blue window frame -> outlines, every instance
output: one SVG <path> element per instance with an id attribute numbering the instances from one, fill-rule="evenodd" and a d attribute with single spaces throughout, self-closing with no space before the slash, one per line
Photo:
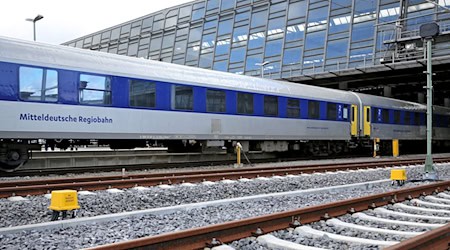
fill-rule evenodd
<path id="1" fill-rule="evenodd" d="M 368 22 L 358 23 L 353 25 L 352 37 L 351 38 L 352 42 L 360 41 L 364 40 L 368 40 L 373 39 L 374 35 L 375 23 L 375 21 L 370 21 Z"/>
<path id="2" fill-rule="evenodd" d="M 256 54 L 258 55 L 249 56 L 247 57 L 246 66 L 245 68 L 247 72 L 248 71 L 260 69 L 261 66 L 256 65 L 262 63 L 262 58 L 261 54 Z"/>
<path id="3" fill-rule="evenodd" d="M 251 24 L 251 28 L 259 27 L 261 26 L 265 26 L 267 21 L 267 10 L 263 10 L 265 11 L 261 11 L 253 13 L 252 12 Z"/>
<path id="4" fill-rule="evenodd" d="M 218 34 L 217 35 L 219 36 L 231 33 L 233 25 L 233 20 L 231 19 L 227 20 L 224 20 L 219 22 Z"/>
<path id="5" fill-rule="evenodd" d="M 307 7 L 306 5 L 306 1 L 302 1 L 293 3 L 292 2 L 289 6 L 288 13 L 288 19 L 293 19 L 301 17 L 304 17 L 306 14 Z"/>
<path id="6" fill-rule="evenodd" d="M 240 62 L 244 61 L 245 57 L 246 48 L 245 47 L 242 47 L 238 48 L 233 48 L 231 51 L 230 59 L 230 63 Z"/>
<path id="7" fill-rule="evenodd" d="M 303 39 L 305 29 L 305 25 L 303 24 L 295 24 L 297 25 L 292 25 L 287 27 L 286 30 L 286 42 L 294 41 Z"/>

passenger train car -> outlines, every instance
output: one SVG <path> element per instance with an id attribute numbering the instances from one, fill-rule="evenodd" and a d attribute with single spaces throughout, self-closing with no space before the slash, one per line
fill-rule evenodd
<path id="1" fill-rule="evenodd" d="M 73 145 L 89 145 L 92 141 L 115 148 L 132 148 L 158 143 L 174 151 L 184 151 L 201 150 L 207 147 L 224 147 L 231 149 L 238 140 L 244 147 L 244 151 L 257 150 L 268 152 L 293 152 L 317 155 L 339 153 L 354 148 L 371 145 L 370 140 L 376 137 L 386 140 L 394 139 L 419 141 L 425 139 L 425 105 L 338 90 L 257 78 L 105 53 L 62 46 L 23 41 L 1 37 L 0 42 L 0 170 L 11 171 L 24 164 L 30 157 L 29 150 L 41 148 L 42 141 L 64 149 Z M 438 108 L 436 140 L 450 141 L 449 109 Z"/>

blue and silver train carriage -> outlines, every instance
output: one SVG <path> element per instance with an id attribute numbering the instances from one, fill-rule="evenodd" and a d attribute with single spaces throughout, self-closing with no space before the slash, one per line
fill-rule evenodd
<path id="1" fill-rule="evenodd" d="M 231 147 L 237 140 L 244 146 L 244 150 L 258 150 L 268 152 L 302 152 L 316 155 L 338 153 L 363 144 L 380 133 L 385 140 L 398 135 L 396 127 L 410 127 L 418 131 L 424 128 L 423 122 L 417 124 L 412 122 L 424 114 L 423 106 L 418 104 L 336 90 L 250 77 L 154 61 L 68 47 L 30 42 L 0 37 L 0 112 L 2 119 L 0 126 L 0 169 L 9 171 L 21 166 L 29 159 L 29 150 L 41 148 L 40 142 L 45 141 L 61 148 L 66 148 L 73 145 L 87 145 L 94 140 L 103 145 L 108 145 L 112 148 L 134 148 L 158 141 L 173 151 L 185 151 L 200 150 L 206 147 Z M 449 135 L 448 120 L 450 112 L 441 109 L 443 134 Z M 388 110 L 390 122 L 368 114 L 378 109 Z M 395 138 L 421 140 L 425 139 L 420 133 L 412 132 L 407 137 Z M 395 121 L 395 111 L 400 111 L 400 122 Z M 395 105 L 389 103 L 383 104 L 387 100 L 391 100 Z"/>

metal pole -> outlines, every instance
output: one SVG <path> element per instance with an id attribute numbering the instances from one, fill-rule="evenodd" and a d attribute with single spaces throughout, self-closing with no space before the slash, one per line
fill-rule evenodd
<path id="1" fill-rule="evenodd" d="M 432 39 L 427 39 L 426 41 L 427 49 L 426 54 L 427 52 L 427 73 L 426 71 L 427 77 L 427 126 L 426 130 L 427 134 L 427 153 L 425 163 L 425 170 L 424 179 L 430 179 L 437 180 L 437 174 L 433 165 L 432 150 L 432 104 L 433 100 L 432 99 L 432 68 Z"/>
<path id="2" fill-rule="evenodd" d="M 264 65 L 261 65 L 261 78 L 264 78 Z"/>
<path id="3" fill-rule="evenodd" d="M 36 41 L 36 21 L 33 21 L 33 33 L 34 41 Z"/>

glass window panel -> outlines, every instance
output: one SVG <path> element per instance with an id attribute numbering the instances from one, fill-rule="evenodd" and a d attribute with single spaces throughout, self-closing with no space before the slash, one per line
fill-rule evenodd
<path id="1" fill-rule="evenodd" d="M 150 51 L 153 51 L 160 50 L 161 46 L 162 38 L 160 37 L 156 37 L 158 38 L 152 38 L 150 47 Z"/>
<path id="2" fill-rule="evenodd" d="M 216 28 L 217 26 L 218 21 L 217 19 L 213 19 L 213 20 L 208 21 L 204 23 L 204 30 L 210 29 L 212 28 Z"/>
<path id="3" fill-rule="evenodd" d="M 206 103 L 207 101 L 207 112 L 218 112 L 222 113 L 226 112 L 226 92 L 222 90 L 214 90 L 208 89 L 207 92 Z"/>
<path id="4" fill-rule="evenodd" d="M 256 64 L 262 64 L 262 58 L 261 54 L 256 54 L 258 55 L 248 56 L 247 58 L 246 65 L 245 69 L 247 70 L 245 71 L 257 70 L 261 68 L 262 67 Z"/>
<path id="5" fill-rule="evenodd" d="M 101 40 L 106 39 L 110 39 L 111 33 L 111 31 L 106 31 L 104 33 L 103 31 L 101 38 L 103 39 Z"/>
<path id="6" fill-rule="evenodd" d="M 277 18 L 269 20 L 268 27 L 268 34 L 275 32 L 277 32 L 274 30 L 283 30 L 285 26 L 285 17 L 279 17 L 281 18 Z"/>
<path id="7" fill-rule="evenodd" d="M 317 101 L 308 101 L 308 118 L 311 119 L 319 119 L 320 117 L 320 103 Z"/>
<path id="8" fill-rule="evenodd" d="M 209 54 L 203 54 L 200 56 L 199 67 L 204 68 L 208 68 L 208 69 L 212 67 L 213 55 L 212 53 L 207 53 Z"/>
<path id="9" fill-rule="evenodd" d="M 377 7 L 377 1 L 373 1 L 355 1 L 355 14 L 358 15 L 362 14 L 371 13 L 375 11 Z"/>
<path id="10" fill-rule="evenodd" d="M 306 1 L 302 1 L 298 2 L 292 3 L 289 5 L 288 18 L 288 19 L 292 19 L 302 17 L 304 17 L 306 14 L 307 7 L 306 6 Z"/>
<path id="11" fill-rule="evenodd" d="M 287 104 L 287 117 L 292 118 L 299 118 L 300 116 L 300 100 L 296 99 L 289 98 Z"/>
<path id="12" fill-rule="evenodd" d="M 165 28 L 169 28 L 175 26 L 177 23 L 177 16 L 172 16 L 174 17 L 170 17 L 166 19 L 165 24 Z"/>
<path id="13" fill-rule="evenodd" d="M 352 4 L 352 0 L 332 0 L 331 3 L 331 8 L 332 10 L 344 8 L 349 10 Z"/>
<path id="14" fill-rule="evenodd" d="M 181 40 L 183 41 L 177 41 L 174 46 L 174 54 L 184 54 L 186 50 L 186 44 L 187 44 L 186 40 Z"/>
<path id="15" fill-rule="evenodd" d="M 192 28 L 190 31 L 189 35 L 189 39 L 188 40 L 190 44 L 190 42 L 199 41 L 201 39 L 202 31 L 202 27 L 195 27 L 197 28 Z"/>
<path id="16" fill-rule="evenodd" d="M 121 28 L 121 34 L 129 33 L 131 28 L 131 24 L 128 24 L 124 26 Z"/>
<path id="17" fill-rule="evenodd" d="M 336 120 L 337 118 L 337 105 L 333 103 L 327 103 L 327 119 L 330 120 Z"/>
<path id="18" fill-rule="evenodd" d="M 130 106 L 137 107 L 155 107 L 156 99 L 156 84 L 152 82 L 145 81 L 139 80 L 130 80 Z"/>
<path id="19" fill-rule="evenodd" d="M 84 74 L 80 74 L 79 89 L 80 91 L 79 95 L 79 99 L 80 103 L 86 104 L 99 105 L 111 105 L 111 77 Z"/>
<path id="20" fill-rule="evenodd" d="M 351 20 L 351 16 L 347 15 L 343 15 L 343 16 L 332 17 L 330 18 L 329 29 L 329 33 L 332 34 L 347 31 L 349 30 Z"/>
<path id="21" fill-rule="evenodd" d="M 317 31 L 319 32 L 309 33 L 306 36 L 306 40 L 305 49 L 308 50 L 312 49 L 323 48 L 324 47 L 325 39 L 325 31 Z"/>
<path id="22" fill-rule="evenodd" d="M 269 116 L 278 116 L 278 97 L 272 96 L 264 96 L 264 115 Z"/>
<path id="23" fill-rule="evenodd" d="M 222 0 L 221 5 L 221 9 L 222 11 L 225 10 L 234 8 L 235 2 L 235 0 Z"/>
<path id="24" fill-rule="evenodd" d="M 19 76 L 20 98 L 23 100 L 37 101 L 41 101 L 56 102 L 58 99 L 58 76 L 57 71 L 53 70 L 49 70 L 40 68 L 24 67 L 19 67 Z"/>
<path id="25" fill-rule="evenodd" d="M 111 36 L 111 40 L 114 40 L 119 38 L 120 32 L 120 28 L 115 28 L 117 29 L 112 30 Z"/>
<path id="26" fill-rule="evenodd" d="M 252 14 L 251 24 L 251 28 L 263 26 L 265 26 L 265 25 L 267 21 L 267 10 L 258 12 Z"/>
<path id="27" fill-rule="evenodd" d="M 289 49 L 285 49 L 283 60 L 283 65 L 287 65 L 300 63 L 301 61 L 302 52 L 301 48 L 291 48 Z"/>
<path id="28" fill-rule="evenodd" d="M 237 93 L 237 113 L 242 114 L 253 114 L 253 96 L 252 94 L 242 93 Z"/>
<path id="29" fill-rule="evenodd" d="M 179 13 L 179 18 L 181 18 L 189 16 L 191 12 L 191 5 L 190 5 L 188 6 L 187 6 L 180 8 Z"/>
<path id="30" fill-rule="evenodd" d="M 217 61 L 214 63 L 213 70 L 221 71 L 226 72 L 227 72 L 228 65 L 228 61 Z"/>
<path id="31" fill-rule="evenodd" d="M 193 110 L 193 88 L 188 86 L 173 85 L 174 96 L 174 109 L 185 110 Z"/>
<path id="32" fill-rule="evenodd" d="M 202 41 L 202 53 L 208 53 L 213 51 L 215 44 L 215 34 L 211 34 L 207 35 L 204 35 Z"/>
<path id="33" fill-rule="evenodd" d="M 143 20 L 142 29 L 151 27 L 153 22 L 153 17 L 149 17 Z"/>
<path id="34" fill-rule="evenodd" d="M 246 41 L 248 40 L 248 26 L 244 26 L 236 28 L 235 27 L 233 34 L 233 41 L 234 43 Z"/>
<path id="35" fill-rule="evenodd" d="M 282 40 L 275 40 L 266 43 L 265 52 L 265 57 L 269 57 L 277 55 L 281 55 L 282 48 L 283 42 L 282 44 Z"/>
<path id="36" fill-rule="evenodd" d="M 247 11 L 242 13 L 236 14 L 235 19 L 235 21 L 236 23 L 240 21 L 249 19 L 250 15 L 250 13 L 251 12 Z"/>
<path id="37" fill-rule="evenodd" d="M 92 41 L 92 45 L 95 45 L 100 43 L 101 38 L 101 34 L 98 34 L 94 36 Z"/>
<path id="38" fill-rule="evenodd" d="M 399 2 L 379 7 L 381 8 L 378 17 L 379 15 L 379 23 L 395 21 L 399 16 L 400 13 Z"/>
<path id="39" fill-rule="evenodd" d="M 263 47 L 265 39 L 265 36 L 264 32 L 260 32 L 252 34 L 249 37 L 249 41 L 248 48 L 251 49 Z"/>
<path id="40" fill-rule="evenodd" d="M 226 34 L 230 34 L 232 30 L 233 24 L 233 20 L 231 19 L 227 20 L 221 21 L 219 23 L 218 36 L 224 35 Z"/>
<path id="41" fill-rule="evenodd" d="M 175 38 L 175 34 L 166 35 L 168 34 L 166 34 L 163 39 L 163 41 L 162 48 L 165 49 L 163 48 L 168 48 L 173 47 Z"/>
<path id="42" fill-rule="evenodd" d="M 308 26 L 309 26 L 326 23 L 327 22 L 328 12 L 328 6 L 324 6 L 326 7 L 323 7 L 315 9 L 309 11 L 308 20 Z"/>
<path id="43" fill-rule="evenodd" d="M 370 21 L 368 22 L 361 23 L 355 24 L 353 25 L 352 38 L 352 42 L 364 40 L 373 39 L 374 33 L 375 23 L 374 21 Z"/>
<path id="44" fill-rule="evenodd" d="M 286 10 L 287 3 L 286 2 L 282 2 L 280 3 L 271 5 L 270 8 L 270 13 L 274 13 L 279 11 Z"/>
<path id="45" fill-rule="evenodd" d="M 317 68 L 322 66 L 323 64 L 323 55 L 321 54 L 319 55 L 318 55 L 306 57 L 303 58 L 303 67 L 305 68 L 312 67 Z"/>
<path id="46" fill-rule="evenodd" d="M 137 55 L 138 47 L 138 43 L 133 43 L 135 44 L 131 44 L 129 45 L 127 55 L 131 56 L 135 56 Z"/>
<path id="47" fill-rule="evenodd" d="M 352 49 L 350 52 L 350 61 L 361 61 L 365 60 L 367 61 L 372 59 L 372 55 L 373 55 L 372 51 L 372 47 L 367 47 L 369 48 Z"/>
<path id="48" fill-rule="evenodd" d="M 230 39 L 226 39 L 224 40 L 218 41 L 216 45 L 216 50 L 215 52 L 216 56 L 221 55 L 223 55 L 228 54 L 230 47 Z"/>
<path id="49" fill-rule="evenodd" d="M 343 57 L 347 55 L 348 47 L 348 39 L 340 39 L 342 40 L 329 41 L 328 44 L 326 53 L 326 57 L 327 59 L 330 58 Z"/>
<path id="50" fill-rule="evenodd" d="M 219 0 L 208 0 L 207 5 L 207 10 L 211 10 L 215 9 L 219 7 Z"/>
<path id="51" fill-rule="evenodd" d="M 187 49 L 187 53 L 186 60 L 187 61 L 197 60 L 199 55 L 199 50 L 201 49 L 197 46 L 195 47 L 190 47 Z"/>
<path id="52" fill-rule="evenodd" d="M 153 27 L 152 26 L 152 31 L 157 31 L 162 29 L 164 24 L 164 19 L 160 19 L 162 20 L 154 20 Z"/>
<path id="53" fill-rule="evenodd" d="M 292 41 L 299 40 L 303 39 L 305 27 L 304 24 L 297 24 L 295 25 L 294 25 L 287 27 L 286 32 L 286 41 L 288 42 Z"/>
<path id="54" fill-rule="evenodd" d="M 245 56 L 246 52 L 246 48 L 244 47 L 240 47 L 242 48 L 235 48 L 231 50 L 230 61 L 230 63 L 240 62 L 244 61 Z"/>
<path id="55" fill-rule="evenodd" d="M 138 27 L 136 27 L 132 28 L 130 33 L 130 37 L 134 37 L 140 34 L 141 28 L 139 25 Z"/>
<path id="56" fill-rule="evenodd" d="M 201 9 L 197 9 L 193 10 L 191 20 L 193 21 L 198 20 L 204 17 L 205 13 L 205 9 L 203 8 L 199 8 Z"/>

